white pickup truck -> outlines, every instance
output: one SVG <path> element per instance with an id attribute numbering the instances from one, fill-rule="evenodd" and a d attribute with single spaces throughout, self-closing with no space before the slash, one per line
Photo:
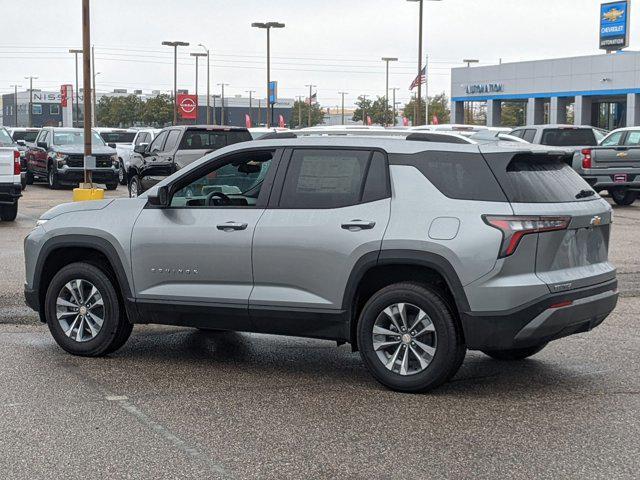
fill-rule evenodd
<path id="1" fill-rule="evenodd" d="M 21 182 L 21 177 L 20 154 L 17 148 L 11 147 L 0 147 L 0 220 L 7 221 L 12 221 L 16 219 L 18 208 L 18 201 L 21 196 L 22 187 Z"/>
<path id="2" fill-rule="evenodd" d="M 127 129 L 105 128 L 94 128 L 107 144 L 115 148 L 120 161 L 119 181 L 121 185 L 126 185 L 128 181 L 126 174 L 130 164 L 130 159 L 136 145 L 150 144 L 160 130 L 148 128 L 142 129 Z"/>

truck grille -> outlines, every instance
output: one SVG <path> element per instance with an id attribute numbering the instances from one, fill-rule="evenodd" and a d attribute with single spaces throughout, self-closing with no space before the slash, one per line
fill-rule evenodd
<path id="1" fill-rule="evenodd" d="M 83 155 L 70 155 L 67 159 L 67 164 L 69 167 L 82 168 L 84 167 L 84 159 Z M 98 155 L 96 158 L 96 168 L 109 168 L 112 164 L 110 156 L 106 155 Z"/>

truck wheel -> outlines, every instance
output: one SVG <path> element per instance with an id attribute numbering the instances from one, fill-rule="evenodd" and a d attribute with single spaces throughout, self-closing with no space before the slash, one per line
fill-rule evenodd
<path id="1" fill-rule="evenodd" d="M 140 183 L 138 177 L 134 174 L 129 180 L 129 184 L 128 189 L 129 193 L 129 197 L 132 198 L 138 197 L 139 194 L 142 193 Z"/>
<path id="2" fill-rule="evenodd" d="M 50 189 L 56 190 L 60 188 L 60 185 L 57 177 L 57 173 L 53 166 L 50 166 L 48 170 L 48 185 Z"/>
<path id="3" fill-rule="evenodd" d="M 117 189 L 118 183 L 114 183 L 112 184 L 107 184 L 105 185 L 107 190 L 112 191 Z"/>
<path id="4" fill-rule="evenodd" d="M 28 185 L 32 185 L 34 182 L 34 176 L 32 172 L 28 171 L 26 173 L 26 184 Z"/>
<path id="5" fill-rule="evenodd" d="M 466 351 L 460 326 L 451 309 L 436 291 L 428 287 L 413 283 L 398 283 L 384 288 L 376 293 L 369 299 L 361 312 L 357 328 L 358 344 L 362 359 L 372 375 L 381 383 L 391 389 L 406 392 L 424 392 L 435 388 L 445 382 L 454 375 L 461 365 Z"/>
<path id="6" fill-rule="evenodd" d="M 83 356 L 101 356 L 114 351 L 125 343 L 132 331 L 132 324 L 128 321 L 121 305 L 113 282 L 99 267 L 83 262 L 68 265 L 56 273 L 47 290 L 45 301 L 45 314 L 47 323 L 53 337 L 60 347 L 71 354 Z"/>
<path id="7" fill-rule="evenodd" d="M 118 178 L 120 185 L 127 185 L 127 177 L 122 160 L 120 160 L 120 166 L 118 176 L 120 178 Z"/>
<path id="8" fill-rule="evenodd" d="M 611 189 L 609 193 L 616 204 L 622 206 L 627 206 L 633 204 L 637 197 L 639 192 L 631 191 L 625 188 L 617 188 L 615 189 Z"/>
<path id="9" fill-rule="evenodd" d="M 516 349 L 502 350 L 491 350 L 483 351 L 483 353 L 489 356 L 494 359 L 504 361 L 508 361 L 521 360 L 527 358 L 536 354 L 546 347 L 547 343 L 543 343 L 543 344 L 530 347 Z"/>
<path id="10" fill-rule="evenodd" d="M 6 205 L 0 207 L 0 219 L 3 221 L 13 221 L 16 219 L 18 210 L 18 200 L 12 205 Z"/>

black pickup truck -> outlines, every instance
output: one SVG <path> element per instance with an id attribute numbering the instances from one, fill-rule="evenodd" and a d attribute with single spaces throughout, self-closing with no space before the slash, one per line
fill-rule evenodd
<path id="1" fill-rule="evenodd" d="M 136 145 L 132 154 L 127 172 L 129 196 L 136 197 L 178 170 L 209 153 L 225 146 L 252 140 L 252 136 L 247 128 L 224 126 L 202 126 L 190 125 L 168 127 L 162 130 L 150 144 L 144 144 Z"/>

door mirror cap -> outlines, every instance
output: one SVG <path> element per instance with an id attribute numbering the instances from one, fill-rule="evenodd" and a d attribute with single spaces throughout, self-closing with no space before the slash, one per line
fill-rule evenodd
<path id="1" fill-rule="evenodd" d="M 135 145 L 134 148 L 134 152 L 140 154 L 145 154 L 147 150 L 149 144 L 147 143 L 140 143 L 142 144 Z"/>
<path id="2" fill-rule="evenodd" d="M 38 147 L 43 149 L 47 149 L 48 147 L 46 142 L 38 141 L 37 144 Z"/>
<path id="3" fill-rule="evenodd" d="M 157 188 L 156 192 L 151 193 L 147 196 L 148 204 L 159 207 L 164 208 L 169 206 L 169 190 L 167 186 L 162 186 Z"/>
<path id="4" fill-rule="evenodd" d="M 22 146 L 26 146 L 26 141 L 21 139 L 16 141 L 17 145 Z"/>
<path id="5" fill-rule="evenodd" d="M 117 147 L 115 143 L 110 143 L 106 144 L 111 148 L 114 149 L 118 148 Z"/>

